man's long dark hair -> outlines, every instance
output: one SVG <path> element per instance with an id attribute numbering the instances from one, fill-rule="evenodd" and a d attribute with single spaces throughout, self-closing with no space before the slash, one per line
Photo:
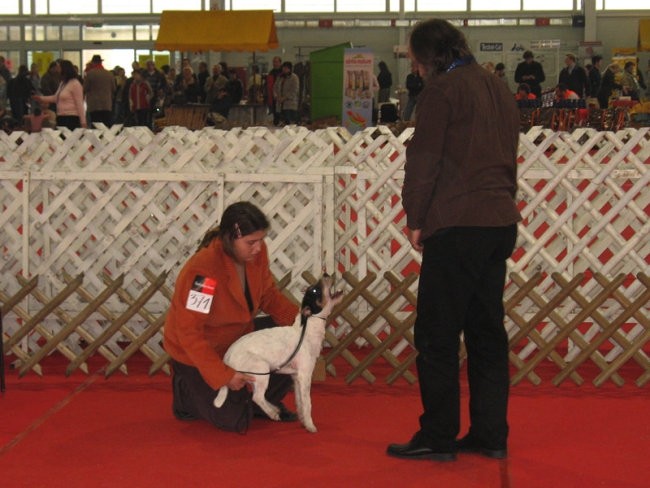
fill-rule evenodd
<path id="1" fill-rule="evenodd" d="M 262 211 L 250 202 L 243 201 L 232 204 L 226 208 L 222 216 L 219 227 L 209 230 L 203 238 L 197 250 L 208 246 L 213 239 L 218 238 L 222 241 L 224 250 L 229 256 L 234 258 L 233 242 L 239 238 L 261 230 L 267 230 L 270 225 L 268 220 Z"/>
<path id="2" fill-rule="evenodd" d="M 428 75 L 435 75 L 446 71 L 455 60 L 471 57 L 472 53 L 462 32 L 447 21 L 440 19 L 432 19 L 418 22 L 411 33 L 409 42 L 411 55 L 417 63 L 426 67 Z"/>

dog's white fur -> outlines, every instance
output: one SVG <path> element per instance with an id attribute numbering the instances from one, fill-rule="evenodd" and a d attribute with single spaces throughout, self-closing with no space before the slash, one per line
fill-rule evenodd
<path id="1" fill-rule="evenodd" d="M 293 379 L 296 405 L 299 419 L 309 432 L 317 432 L 311 416 L 311 400 L 310 393 L 312 376 L 316 361 L 320 354 L 324 338 L 327 319 L 335 305 L 341 302 L 342 295 L 331 296 L 332 279 L 327 276 L 322 278 L 322 310 L 307 319 L 305 335 L 298 351 L 288 364 L 277 370 L 281 366 L 287 361 L 299 343 L 301 332 L 301 314 L 299 313 L 292 326 L 265 329 L 246 334 L 230 346 L 224 357 L 225 364 L 238 371 L 257 373 L 253 387 L 253 400 L 272 420 L 279 420 L 279 409 L 266 400 L 265 395 L 269 381 L 269 375 L 263 373 L 274 372 L 291 375 Z M 215 406 L 219 407 L 227 396 L 227 387 L 223 386 L 214 401 Z"/>

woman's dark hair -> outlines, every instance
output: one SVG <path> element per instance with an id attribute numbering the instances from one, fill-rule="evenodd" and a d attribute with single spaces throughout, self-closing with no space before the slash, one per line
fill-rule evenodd
<path id="1" fill-rule="evenodd" d="M 77 77 L 77 74 L 75 70 L 74 66 L 71 61 L 67 60 L 63 60 L 60 62 L 61 74 L 61 79 L 63 83 L 65 83 L 72 79 Z"/>
<path id="2" fill-rule="evenodd" d="M 389 72 L 387 64 L 383 61 L 381 61 L 378 63 L 378 67 L 381 72 Z"/>
<path id="3" fill-rule="evenodd" d="M 202 240 L 198 249 L 208 246 L 214 238 L 218 238 L 222 241 L 224 250 L 229 256 L 234 258 L 234 250 L 233 243 L 237 239 L 261 230 L 267 230 L 270 225 L 268 220 L 262 211 L 254 205 L 248 202 L 243 201 L 232 204 L 226 208 L 222 216 L 219 227 L 208 231 Z"/>
<path id="4" fill-rule="evenodd" d="M 432 76 L 446 71 L 455 60 L 470 57 L 472 53 L 462 32 L 447 21 L 440 19 L 430 19 L 416 24 L 410 36 L 410 46 L 411 54 L 418 63 L 424 66 L 426 71 Z"/>

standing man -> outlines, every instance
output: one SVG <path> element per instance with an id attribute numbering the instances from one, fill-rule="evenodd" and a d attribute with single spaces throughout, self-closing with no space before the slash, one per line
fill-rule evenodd
<path id="1" fill-rule="evenodd" d="M 416 108 L 417 98 L 424 85 L 423 80 L 418 71 L 418 67 L 416 63 L 411 63 L 411 73 L 408 74 L 406 78 L 406 86 L 408 93 L 408 100 L 404 111 L 403 118 L 404 121 L 410 121 L 414 110 Z"/>
<path id="2" fill-rule="evenodd" d="M 128 92 L 126 89 L 126 85 L 127 79 L 125 73 L 125 69 L 120 66 L 115 66 L 113 70 L 113 74 L 116 84 L 116 89 L 114 94 L 113 117 L 112 121 L 115 123 L 124 124 L 126 112 L 125 105 L 128 105 L 128 96 Z"/>
<path id="3" fill-rule="evenodd" d="M 280 122 L 280 110 L 278 106 L 274 91 L 274 86 L 277 82 L 282 72 L 282 62 L 281 57 L 275 56 L 272 61 L 273 67 L 266 76 L 267 98 L 267 103 L 270 113 L 273 114 L 273 125 L 277 126 Z"/>
<path id="4" fill-rule="evenodd" d="M 587 74 L 585 69 L 577 65 L 575 55 L 568 53 L 565 57 L 565 68 L 562 69 L 559 75 L 558 84 L 562 84 L 566 85 L 568 89 L 576 93 L 579 98 L 584 98 L 589 95 L 589 84 Z"/>
<path id="5" fill-rule="evenodd" d="M 589 96 L 596 98 L 600 90 L 601 82 L 602 78 L 601 74 L 601 70 L 602 56 L 598 55 L 594 55 L 592 58 L 592 68 L 589 72 Z"/>
<path id="6" fill-rule="evenodd" d="M 541 83 L 545 81 L 545 74 L 541 63 L 535 61 L 532 51 L 525 51 L 523 56 L 524 61 L 518 64 L 515 73 L 515 81 L 518 85 L 522 83 L 526 83 L 530 87 L 531 91 L 537 98 L 541 98 Z"/>
<path id="7" fill-rule="evenodd" d="M 135 118 L 135 125 L 142 126 L 151 127 L 151 122 L 150 117 L 151 113 L 150 106 L 150 101 L 152 97 L 152 90 L 150 85 L 144 78 L 141 70 L 134 70 L 132 83 L 129 86 L 129 104 L 130 112 L 134 114 Z"/>
<path id="8" fill-rule="evenodd" d="M 281 115 L 281 119 L 286 124 L 299 124 L 298 103 L 299 97 L 300 83 L 297 75 L 292 72 L 293 68 L 291 62 L 285 61 L 282 66 L 281 76 L 274 86 L 274 93 Z"/>
<path id="9" fill-rule="evenodd" d="M 622 85 L 616 82 L 617 75 L 622 71 L 619 65 L 615 63 L 611 63 L 605 70 L 603 73 L 599 91 L 597 95 L 600 109 L 607 109 L 609 105 L 609 100 L 615 90 L 622 90 Z"/>
<path id="10" fill-rule="evenodd" d="M 40 86 L 41 78 L 39 70 L 39 65 L 36 63 L 32 63 L 30 67 L 29 79 L 32 82 L 33 90 L 36 93 L 40 92 Z"/>
<path id="11" fill-rule="evenodd" d="M 510 90 L 510 88 L 508 80 L 506 74 L 505 70 L 506 71 L 504 63 L 500 62 L 498 63 L 497 63 L 494 69 L 494 74 L 505 83 L 509 90 Z"/>
<path id="12" fill-rule="evenodd" d="M 30 102 L 31 97 L 34 93 L 34 89 L 29 76 L 29 71 L 26 65 L 20 65 L 16 76 L 9 81 L 7 88 L 7 92 L 12 112 L 12 117 L 16 120 L 22 123 L 23 117 L 29 113 L 28 103 Z"/>
<path id="13" fill-rule="evenodd" d="M 262 77 L 259 71 L 259 66 L 253 65 L 251 68 L 251 75 L 248 81 L 248 97 L 249 103 L 258 103 L 261 99 L 263 94 L 262 91 Z"/>
<path id="14" fill-rule="evenodd" d="M 8 97 L 9 93 L 9 87 L 12 76 L 6 64 L 5 56 L 0 56 L 0 78 L 3 78 L 0 81 L 0 112 L 3 118 L 7 114 L 6 110 L 10 101 Z"/>
<path id="15" fill-rule="evenodd" d="M 0 57 L 0 76 L 2 76 L 7 84 L 9 84 L 9 83 L 12 78 L 12 76 L 7 66 L 6 67 L 6 62 L 5 57 L 1 56 Z"/>
<path id="16" fill-rule="evenodd" d="M 208 70 L 208 65 L 205 61 L 201 61 L 198 66 L 198 72 L 196 77 L 201 91 L 200 99 L 200 103 L 205 103 L 205 98 L 206 94 L 205 91 L 206 83 L 210 76 L 210 72 Z"/>
<path id="17" fill-rule="evenodd" d="M 59 62 L 58 60 L 50 63 L 47 71 L 42 77 L 40 81 L 40 91 L 42 94 L 47 96 L 55 94 L 58 89 L 61 79 L 61 71 Z"/>
<path id="18" fill-rule="evenodd" d="M 156 111 L 162 112 L 165 99 L 168 91 L 167 80 L 162 71 L 158 70 L 153 60 L 147 60 L 145 70 L 142 72 L 144 80 L 148 82 L 152 90 L 152 98 L 150 102 L 151 111 L 150 118 L 153 124 L 153 119 Z"/>
<path id="19" fill-rule="evenodd" d="M 377 75 L 377 79 L 379 87 L 378 98 L 378 104 L 389 102 L 390 96 L 390 91 L 392 84 L 392 75 L 388 68 L 387 64 L 383 60 L 378 63 L 379 70 L 379 74 Z"/>
<path id="20" fill-rule="evenodd" d="M 639 100 L 642 88 L 645 89 L 645 84 L 642 86 L 636 70 L 636 63 L 629 61 L 625 63 L 621 83 L 623 92 L 633 100 Z"/>
<path id="21" fill-rule="evenodd" d="M 519 134 L 519 113 L 513 97 L 503 82 L 476 62 L 461 31 L 445 20 L 434 19 L 417 23 L 410 37 L 410 53 L 426 83 L 418 101 L 419 110 L 413 137 L 407 148 L 402 202 L 406 213 L 408 238 L 414 249 L 422 254 L 414 338 L 418 353 L 417 366 L 423 412 L 419 419 L 420 428 L 408 443 L 388 445 L 387 454 L 398 458 L 454 461 L 458 452 L 476 452 L 492 458 L 506 458 L 508 433 L 507 412 L 509 384 L 508 339 L 504 324 L 503 290 L 506 273 L 506 261 L 513 251 L 520 216 L 514 199 L 517 187 L 516 171 Z M 468 435 L 457 441 L 460 425 L 459 351 L 461 332 L 464 336 L 467 353 L 470 422 Z"/>
<path id="22" fill-rule="evenodd" d="M 87 107 L 90 117 L 90 123 L 101 123 L 108 127 L 112 126 L 113 117 L 112 113 L 113 107 L 113 98 L 116 88 L 116 84 L 114 75 L 103 67 L 102 62 L 103 61 L 100 55 L 94 55 L 89 63 L 83 83 Z"/>
<path id="23" fill-rule="evenodd" d="M 220 64 L 215 64 L 212 68 L 212 76 L 206 80 L 205 87 L 206 99 L 206 103 L 210 105 L 216 100 L 223 89 L 227 89 L 228 82 L 228 78 L 222 74 L 222 68 Z"/>

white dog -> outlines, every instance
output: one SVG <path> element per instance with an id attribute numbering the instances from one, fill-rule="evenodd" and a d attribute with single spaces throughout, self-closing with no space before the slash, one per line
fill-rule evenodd
<path id="1" fill-rule="evenodd" d="M 322 348 L 327 320 L 334 306 L 342 301 L 342 293 L 332 291 L 333 279 L 325 273 L 318 283 L 308 288 L 303 299 L 301 310 L 292 326 L 263 329 L 245 335 L 230 346 L 224 357 L 225 364 L 240 372 L 257 375 L 253 387 L 253 400 L 272 420 L 279 420 L 279 409 L 266 400 L 265 395 L 268 386 L 270 373 L 290 374 L 293 379 L 297 411 L 300 421 L 309 432 L 317 431 L 312 419 L 310 391 L 313 370 Z M 220 407 L 226 399 L 228 388 L 223 386 L 214 401 L 216 408 Z"/>

